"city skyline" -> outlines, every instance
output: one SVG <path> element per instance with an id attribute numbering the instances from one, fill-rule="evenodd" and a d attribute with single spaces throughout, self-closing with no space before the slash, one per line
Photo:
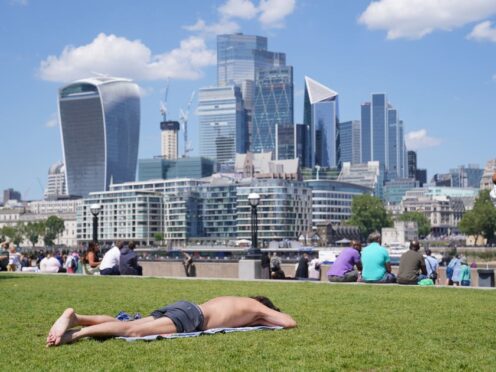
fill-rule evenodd
<path id="1" fill-rule="evenodd" d="M 309 76 L 340 92 L 340 121 L 360 120 L 360 105 L 369 99 L 372 93 L 383 92 L 402 115 L 409 150 L 417 150 L 419 168 L 427 168 L 429 179 L 436 173 L 445 173 L 459 165 L 475 163 L 482 167 L 495 156 L 491 146 L 491 119 L 495 117 L 496 68 L 494 58 L 496 1 L 473 1 L 465 7 L 461 1 L 440 1 L 423 8 L 413 9 L 408 2 L 394 1 L 403 12 L 401 17 L 388 0 L 347 2 L 329 1 L 253 1 L 243 0 L 217 1 L 213 5 L 189 0 L 176 7 L 158 2 L 139 7 L 130 2 L 94 3 L 104 17 L 95 17 L 91 0 L 88 5 L 6 0 L 0 3 L 3 33 L 0 37 L 2 44 L 2 79 L 5 85 L 0 94 L 2 104 L 1 189 L 13 188 L 21 192 L 24 199 L 42 199 L 50 166 L 63 158 L 57 118 L 57 90 L 69 82 L 98 73 L 134 79 L 141 86 L 142 106 L 139 159 L 160 154 L 159 102 L 162 97 L 167 77 L 171 78 L 168 106 L 168 119 L 177 120 L 180 107 L 184 108 L 193 90 L 216 84 L 215 33 L 240 32 L 268 37 L 268 49 L 285 53 L 288 65 L 294 66 L 294 123 L 303 122 L 304 75 Z M 189 123 L 194 150 L 192 155 L 198 154 L 198 118 L 191 114 Z"/>

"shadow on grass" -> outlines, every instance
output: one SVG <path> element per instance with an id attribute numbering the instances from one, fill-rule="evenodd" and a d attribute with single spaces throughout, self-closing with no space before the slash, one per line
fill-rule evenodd
<path id="1" fill-rule="evenodd" d="M 0 280 L 10 280 L 25 279 L 29 278 L 29 276 L 23 275 L 19 275 L 1 272 L 0 273 Z"/>

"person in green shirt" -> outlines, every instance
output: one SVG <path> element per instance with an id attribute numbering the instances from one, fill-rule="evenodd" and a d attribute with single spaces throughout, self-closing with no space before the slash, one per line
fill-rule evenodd
<path id="1" fill-rule="evenodd" d="M 460 270 L 460 285 L 463 286 L 471 286 L 471 271 L 468 265 L 467 258 L 463 256 L 460 260 L 461 265 Z"/>
<path id="2" fill-rule="evenodd" d="M 392 283 L 396 282 L 396 278 L 394 274 L 391 273 L 391 266 L 389 252 L 381 244 L 381 234 L 378 232 L 374 232 L 369 235 L 368 240 L 369 244 L 361 251 L 361 260 L 363 269 L 362 274 L 362 279 L 361 281 L 369 283 Z"/>

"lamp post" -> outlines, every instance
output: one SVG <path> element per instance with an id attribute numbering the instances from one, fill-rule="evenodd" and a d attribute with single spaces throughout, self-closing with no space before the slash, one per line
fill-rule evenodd
<path id="1" fill-rule="evenodd" d="M 257 259 L 261 257 L 261 251 L 258 247 L 258 230 L 257 211 L 257 207 L 259 203 L 260 199 L 260 195 L 257 193 L 250 193 L 248 196 L 248 200 L 251 207 L 251 228 L 252 242 L 250 247 L 247 253 L 247 258 L 253 259 Z"/>
<path id="2" fill-rule="evenodd" d="M 98 216 L 101 211 L 102 208 L 100 204 L 93 204 L 90 206 L 90 210 L 93 216 L 93 242 L 97 243 L 98 241 Z"/>

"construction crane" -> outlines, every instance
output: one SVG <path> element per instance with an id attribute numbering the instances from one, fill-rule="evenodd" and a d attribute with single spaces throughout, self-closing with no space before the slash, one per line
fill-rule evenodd
<path id="1" fill-rule="evenodd" d="M 191 105 L 193 101 L 195 95 L 195 91 L 192 92 L 192 93 L 186 109 L 184 112 L 182 108 L 180 110 L 180 116 L 179 120 L 182 126 L 183 126 L 184 136 L 184 152 L 183 157 L 188 157 L 189 151 L 190 153 L 193 149 L 191 143 L 188 139 L 188 126 L 187 128 L 188 121 Z"/>
<path id="2" fill-rule="evenodd" d="M 162 116 L 164 122 L 166 121 L 167 111 L 167 102 L 169 86 L 169 78 L 167 78 L 165 92 L 164 97 L 164 101 L 160 101 L 160 112 Z"/>

